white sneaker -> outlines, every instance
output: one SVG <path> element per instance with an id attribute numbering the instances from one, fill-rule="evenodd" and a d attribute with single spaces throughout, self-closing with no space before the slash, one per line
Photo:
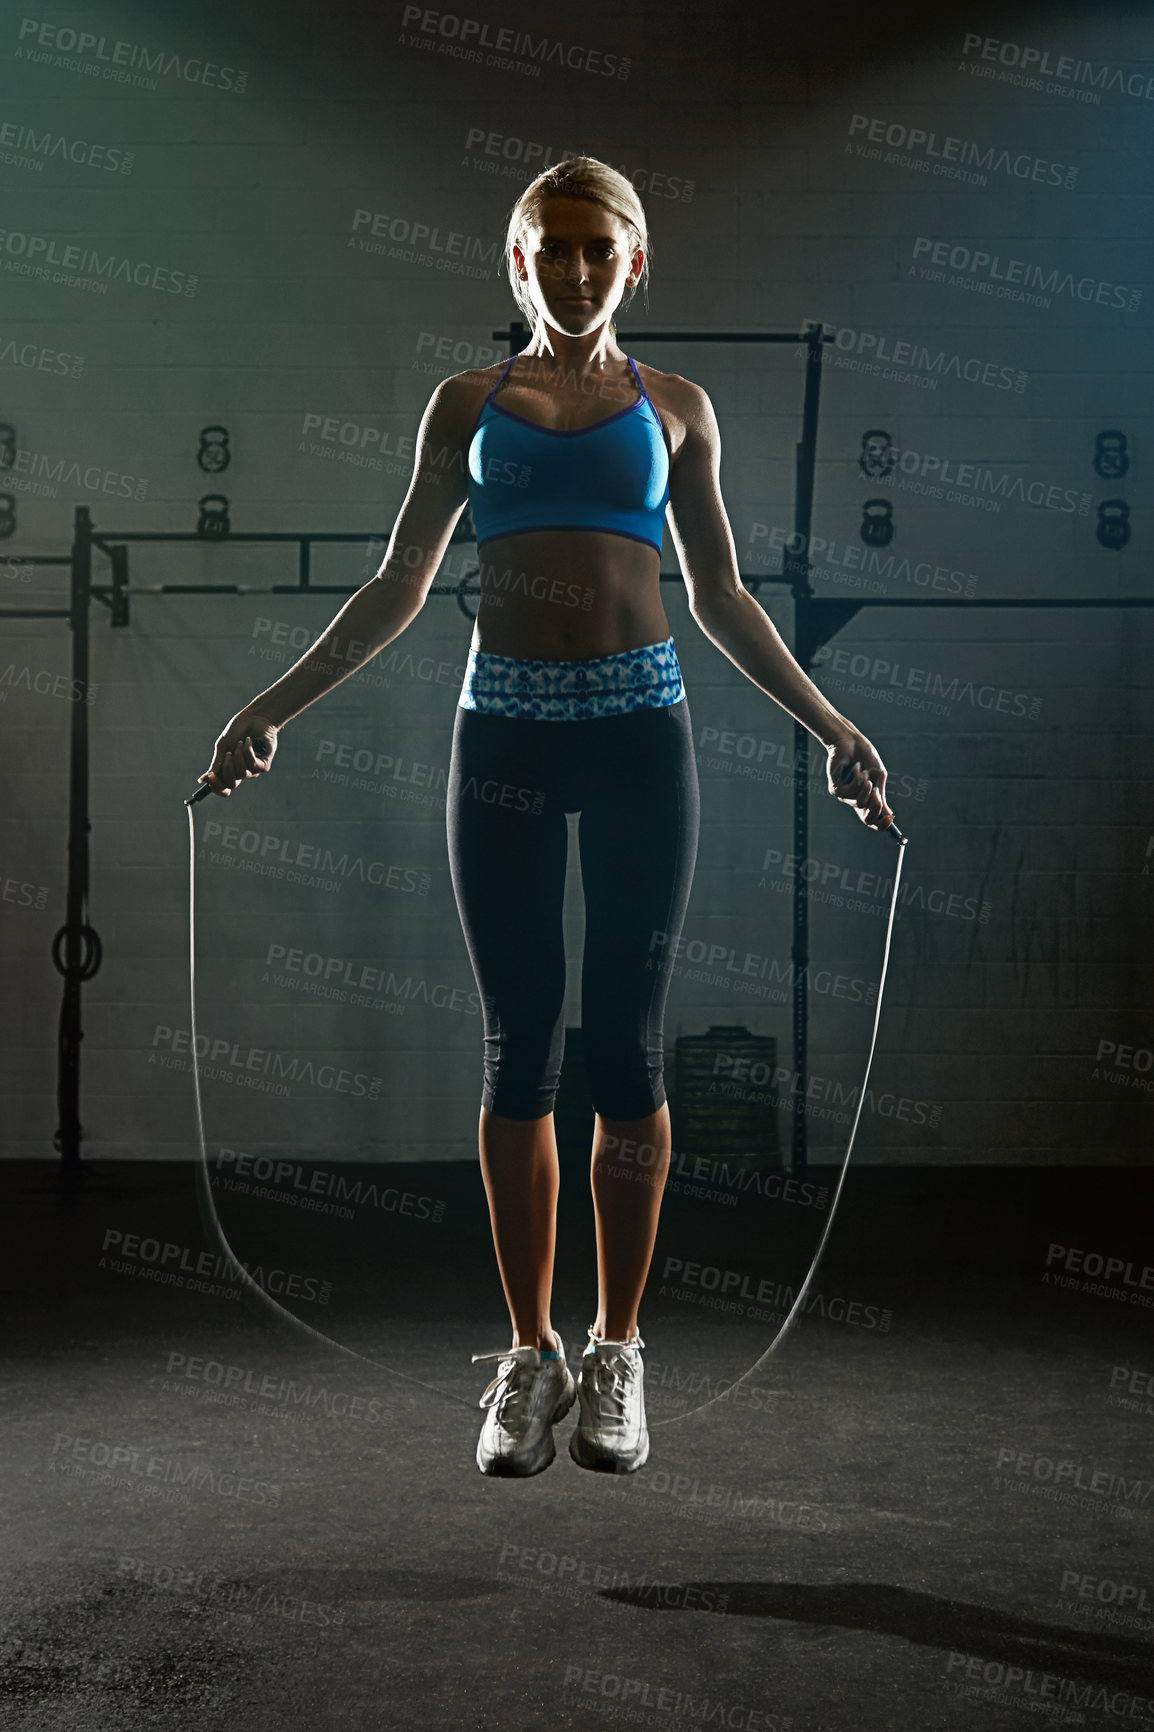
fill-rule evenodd
<path id="1" fill-rule="evenodd" d="M 638 1333 L 631 1342 L 597 1341 L 590 1326 L 590 1339 L 581 1359 L 577 1389 L 580 1405 L 579 1423 L 570 1437 L 569 1450 L 577 1465 L 594 1471 L 622 1473 L 637 1471 L 649 1456 L 649 1436 L 646 1424 L 643 1385 L 643 1367 L 640 1350 L 645 1344 Z"/>
<path id="2" fill-rule="evenodd" d="M 472 1355 L 472 1361 L 499 1360 L 498 1371 L 477 1404 L 489 1410 L 477 1445 L 476 1460 L 481 1472 L 489 1475 L 527 1477 L 545 1470 L 556 1457 L 552 1428 L 570 1409 L 576 1398 L 575 1380 L 567 1365 L 563 1340 L 554 1330 L 559 1360 L 542 1360 L 538 1348 L 529 1346 Z"/>

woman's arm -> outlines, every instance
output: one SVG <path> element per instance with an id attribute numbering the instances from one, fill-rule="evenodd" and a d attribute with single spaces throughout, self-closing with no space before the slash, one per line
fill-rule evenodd
<path id="1" fill-rule="evenodd" d="M 471 398 L 454 378 L 438 383 L 423 414 L 417 439 L 413 475 L 380 569 L 339 611 L 319 638 L 285 674 L 252 700 L 227 723 L 217 741 L 212 767 L 198 779 L 217 793 L 229 793 L 236 782 L 269 767 L 280 728 L 370 660 L 401 633 L 421 611 L 468 495 L 463 411 Z M 260 758 L 251 743 L 253 737 L 264 740 L 268 748 Z"/>
<path id="2" fill-rule="evenodd" d="M 686 435 L 670 472 L 668 518 L 687 588 L 690 612 L 703 633 L 754 683 L 804 726 L 827 749 L 827 781 L 830 793 L 857 806 L 863 821 L 881 829 L 894 817 L 884 798 L 886 769 L 872 744 L 838 711 L 800 667 L 772 622 L 740 580 L 736 550 L 720 488 L 720 433 L 711 400 L 701 388 L 681 380 Z"/>

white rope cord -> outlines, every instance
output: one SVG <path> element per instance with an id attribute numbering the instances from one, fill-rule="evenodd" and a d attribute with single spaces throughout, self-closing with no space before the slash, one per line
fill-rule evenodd
<path id="1" fill-rule="evenodd" d="M 336 1341 L 283 1306 L 253 1279 L 229 1243 L 215 1206 L 209 1174 L 198 1063 L 195 979 L 195 826 L 192 803 L 187 803 L 190 848 L 189 939 L 190 1031 L 200 1162 L 197 1169 L 197 1191 L 203 1225 L 242 1282 L 278 1316 L 339 1353 L 409 1382 L 472 1410 L 476 1403 L 470 1398 L 461 1397 Z M 792 1306 L 771 1343 L 752 1366 L 724 1390 L 688 1412 L 654 1422 L 649 1430 L 680 1422 L 707 1408 L 758 1372 L 784 1339 L 805 1299 L 821 1259 L 832 1228 L 866 1096 L 880 1021 L 901 872 L 907 838 L 900 840 L 872 1033 L 861 1090 L 843 1161 L 823 1231 L 806 1276 Z"/>
<path id="2" fill-rule="evenodd" d="M 190 1023 L 193 1074 L 200 1156 L 197 1172 L 197 1192 L 203 1226 L 244 1284 L 276 1314 L 343 1355 L 358 1360 L 471 1409 L 476 1405 L 474 1400 L 456 1395 L 336 1341 L 283 1306 L 252 1278 L 229 1243 L 215 1206 L 208 1166 L 197 1052 L 195 973 L 195 827 L 192 804 L 188 803 L 190 851 L 189 938 Z"/>
<path id="3" fill-rule="evenodd" d="M 679 1422 L 706 1409 L 716 1401 L 726 1399 L 731 1389 L 745 1382 L 762 1367 L 785 1337 L 804 1301 L 817 1270 L 832 1228 L 865 1099 L 877 1038 L 890 952 L 898 889 L 907 838 L 903 836 L 898 844 L 899 852 L 888 919 L 873 1027 L 861 1090 L 838 1180 L 831 1202 L 824 1229 L 806 1276 L 790 1310 L 770 1345 L 751 1367 L 724 1390 L 688 1412 L 657 1421 L 649 1429 Z"/>

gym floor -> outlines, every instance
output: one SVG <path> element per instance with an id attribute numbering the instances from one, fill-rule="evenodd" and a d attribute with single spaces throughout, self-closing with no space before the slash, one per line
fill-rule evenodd
<path id="1" fill-rule="evenodd" d="M 112 1732 L 160 1725 L 215 1732 L 316 1727 L 522 1729 L 717 1725 L 775 1732 L 1026 1726 L 1037 1711 L 1086 1726 L 1147 1725 L 1154 1714 L 1151 1432 L 1154 1410 L 1149 1172 L 1119 1169 L 852 1170 L 807 1309 L 772 1356 L 734 1394 L 710 1402 L 763 1353 L 818 1240 L 835 1172 L 815 1169 L 804 1197 L 667 1194 L 642 1322 L 651 1441 L 650 1461 L 634 1476 L 588 1474 L 567 1455 L 575 1410 L 557 1427 L 557 1460 L 531 1481 L 485 1479 L 474 1465 L 481 1391 L 497 1367 L 469 1358 L 509 1342 L 479 1169 L 458 1165 L 344 1169 L 349 1219 L 219 1186 L 216 1203 L 236 1253 L 302 1320 L 355 1352 L 339 1351 L 284 1317 L 214 1261 L 188 1165 L 100 1162 L 79 1192 L 62 1192 L 45 1164 L 6 1163 L 4 1338 L 9 1343 L 2 1721 L 13 1732 Z M 581 1161 L 564 1167 L 553 1321 L 575 1361 L 594 1311 L 592 1215 Z"/>

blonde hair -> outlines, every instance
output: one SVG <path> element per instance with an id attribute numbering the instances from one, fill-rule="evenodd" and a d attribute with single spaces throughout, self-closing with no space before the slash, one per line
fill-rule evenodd
<path id="1" fill-rule="evenodd" d="M 620 310 L 628 308 L 638 288 L 644 285 L 647 292 L 650 269 L 650 246 L 646 215 L 638 194 L 627 178 L 602 160 L 586 156 L 566 158 L 540 173 L 521 194 L 509 213 L 505 247 L 505 267 L 513 296 L 533 330 L 540 316 L 528 293 L 528 287 L 518 278 L 513 251 L 514 243 L 524 248 L 525 230 L 539 220 L 542 204 L 551 197 L 584 198 L 601 205 L 631 232 L 631 251 L 642 247 L 645 257 L 640 279 L 622 298 Z M 610 320 L 610 335 L 616 336 L 615 322 Z"/>

